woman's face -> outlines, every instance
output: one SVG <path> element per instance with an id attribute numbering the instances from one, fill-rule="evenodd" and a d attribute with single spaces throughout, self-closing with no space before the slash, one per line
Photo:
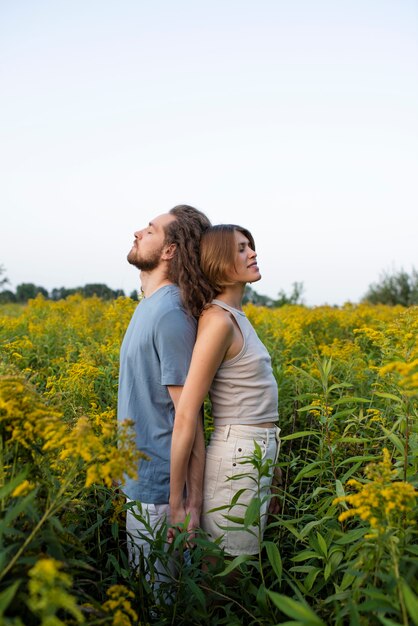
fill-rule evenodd
<path id="1" fill-rule="evenodd" d="M 234 233 L 234 244 L 235 248 L 234 263 L 235 267 L 231 269 L 231 279 L 240 283 L 250 283 L 255 282 L 261 279 L 261 275 L 256 260 L 256 252 L 252 249 L 248 238 L 242 233 L 235 230 Z"/>

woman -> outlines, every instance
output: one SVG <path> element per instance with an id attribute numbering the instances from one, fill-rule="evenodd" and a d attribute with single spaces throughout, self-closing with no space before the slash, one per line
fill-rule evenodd
<path id="1" fill-rule="evenodd" d="M 193 442 L 200 431 L 197 427 L 199 411 L 209 391 L 215 427 L 207 451 L 203 495 L 201 527 L 214 539 L 220 538 L 220 544 L 228 555 L 255 554 L 259 549 L 259 538 L 254 526 L 250 530 L 237 532 L 237 525 L 225 519 L 225 515 L 242 516 L 255 494 L 264 499 L 260 529 L 264 530 L 272 475 L 263 476 L 261 480 L 261 493 L 256 493 L 257 472 L 248 460 L 254 452 L 256 440 L 264 458 L 276 463 L 279 443 L 277 421 L 278 393 L 269 355 L 242 310 L 242 300 L 246 284 L 260 280 L 253 237 L 248 230 L 236 225 L 219 225 L 210 228 L 203 234 L 201 242 L 201 267 L 212 285 L 216 296 L 204 309 L 199 319 L 198 332 L 188 375 L 177 407 L 172 440 L 170 498 L 171 524 L 175 526 L 184 522 L 186 514 L 183 499 Z M 211 509 L 229 506 L 233 497 L 239 490 L 243 490 L 235 506 L 212 512 Z M 239 479 L 227 480 L 239 475 Z"/>

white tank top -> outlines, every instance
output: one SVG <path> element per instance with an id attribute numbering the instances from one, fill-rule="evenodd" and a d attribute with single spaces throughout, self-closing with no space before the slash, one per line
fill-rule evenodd
<path id="1" fill-rule="evenodd" d="M 278 418 L 278 390 L 276 381 L 273 374 L 270 357 L 266 348 L 259 338 L 244 312 L 234 308 L 215 298 L 212 302 L 232 314 L 242 334 L 243 344 L 241 351 L 233 358 L 222 363 L 213 380 L 209 393 L 215 426 L 219 426 L 231 424 L 248 425 L 272 421 L 276 422 Z"/>

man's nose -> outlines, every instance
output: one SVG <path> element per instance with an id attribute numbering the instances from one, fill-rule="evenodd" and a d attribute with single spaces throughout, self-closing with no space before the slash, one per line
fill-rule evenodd
<path id="1" fill-rule="evenodd" d="M 134 233 L 135 238 L 140 239 L 142 238 L 142 230 L 139 230 Z"/>

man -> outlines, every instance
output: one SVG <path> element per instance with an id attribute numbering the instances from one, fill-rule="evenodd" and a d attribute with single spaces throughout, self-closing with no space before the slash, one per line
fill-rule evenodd
<path id="1" fill-rule="evenodd" d="M 118 404 L 118 420 L 130 419 L 134 421 L 137 447 L 149 458 L 140 460 L 137 480 L 127 479 L 123 488 L 128 500 L 137 501 L 140 508 L 133 507 L 127 511 L 128 551 L 131 563 L 135 566 L 139 564 L 141 554 L 148 556 L 153 532 L 165 519 L 169 522 L 170 463 L 171 440 L 176 406 L 187 374 L 196 334 L 196 319 L 204 302 L 211 294 L 211 290 L 199 267 L 199 249 L 201 235 L 211 224 L 204 214 L 190 206 L 180 205 L 150 221 L 148 225 L 135 233 L 135 240 L 127 258 L 129 262 L 140 270 L 143 298 L 136 309 L 127 330 L 121 347 Z M 190 527 L 198 526 L 202 499 L 202 483 L 205 457 L 203 431 L 201 419 L 188 471 L 185 507 L 190 519 Z"/>

